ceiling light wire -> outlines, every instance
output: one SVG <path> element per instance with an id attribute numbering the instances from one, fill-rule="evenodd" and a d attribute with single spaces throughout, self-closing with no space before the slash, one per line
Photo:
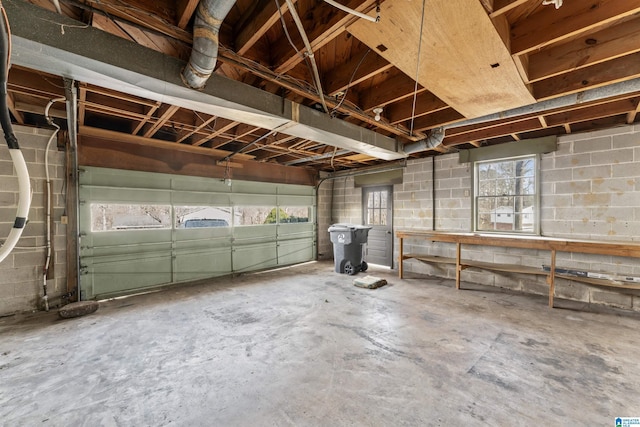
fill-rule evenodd
<path id="1" fill-rule="evenodd" d="M 359 68 L 368 54 L 371 52 L 370 47 L 363 55 L 353 71 L 349 81 L 345 89 L 344 94 L 341 99 L 339 103 L 331 110 L 331 116 L 334 117 L 337 110 L 341 107 L 347 96 L 350 87 L 352 83 Z"/>
<path id="2" fill-rule="evenodd" d="M 416 104 L 417 100 L 418 82 L 418 78 L 420 67 L 421 52 L 422 40 L 422 35 L 424 26 L 424 22 L 426 5 L 426 0 L 423 0 L 421 22 L 419 36 L 418 49 L 416 69 L 416 74 L 412 105 L 412 110 L 410 128 L 410 135 L 413 136 L 414 125 Z"/>
<path id="3" fill-rule="evenodd" d="M 286 0 L 291 15 L 296 25 L 304 43 L 306 51 L 305 55 L 308 57 L 311 63 L 313 71 L 313 76 L 317 90 L 324 112 L 329 113 L 328 107 L 327 107 L 317 66 L 314 56 L 314 52 L 307 36 L 303 25 L 292 1 L 293 0 Z"/>

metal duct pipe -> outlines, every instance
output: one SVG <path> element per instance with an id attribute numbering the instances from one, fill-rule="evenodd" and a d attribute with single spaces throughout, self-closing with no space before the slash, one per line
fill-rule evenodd
<path id="1" fill-rule="evenodd" d="M 432 130 L 427 138 L 413 143 L 407 144 L 403 147 L 404 154 L 409 155 L 415 153 L 432 149 L 442 144 L 445 136 L 445 131 L 444 127 L 440 127 Z"/>
<path id="2" fill-rule="evenodd" d="M 235 3 L 235 0 L 201 0 L 198 6 L 194 24 L 194 38 L 192 50 L 190 58 L 181 75 L 183 82 L 188 86 L 195 89 L 202 89 L 213 72 L 217 61 L 219 42 L 218 38 L 221 25 L 228 13 Z"/>
<path id="3" fill-rule="evenodd" d="M 541 113 L 551 110 L 580 104 L 628 94 L 640 91 L 640 78 L 625 81 L 598 88 L 589 89 L 579 92 L 550 99 L 526 106 L 520 107 L 506 111 L 453 123 L 445 126 L 445 130 L 464 126 L 477 124 L 534 113 Z"/>

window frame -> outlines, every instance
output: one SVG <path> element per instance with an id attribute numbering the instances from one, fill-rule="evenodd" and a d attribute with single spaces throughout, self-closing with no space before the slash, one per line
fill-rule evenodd
<path id="1" fill-rule="evenodd" d="M 529 235 L 541 235 L 541 219 L 540 215 L 541 211 L 540 200 L 541 202 L 540 173 L 540 154 L 528 154 L 527 155 L 500 157 L 472 162 L 473 169 L 472 178 L 472 211 L 471 226 L 474 233 L 498 234 Z M 522 159 L 532 159 L 534 162 L 533 172 L 534 170 L 534 191 L 532 195 L 534 200 L 533 219 L 533 228 L 531 231 L 523 230 L 501 230 L 497 229 L 491 230 L 480 229 L 479 224 L 479 192 L 480 186 L 479 171 L 480 165 L 521 160 Z M 521 195 L 512 194 L 508 195 L 494 196 L 497 197 L 518 197 L 527 195 Z"/>

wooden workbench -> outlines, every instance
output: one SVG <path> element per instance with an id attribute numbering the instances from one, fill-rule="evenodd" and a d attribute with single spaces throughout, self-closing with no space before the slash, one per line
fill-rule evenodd
<path id="1" fill-rule="evenodd" d="M 416 259 L 426 263 L 439 264 L 450 264 L 456 266 L 456 289 L 460 289 L 461 271 L 467 268 L 477 268 L 487 270 L 525 274 L 546 275 L 549 286 L 549 306 L 553 308 L 553 301 L 555 289 L 555 278 L 561 278 L 586 283 L 591 285 L 640 290 L 640 283 L 624 282 L 569 275 L 561 275 L 556 273 L 556 253 L 561 252 L 593 254 L 625 257 L 640 258 L 640 244 L 628 242 L 598 241 L 555 238 L 536 236 L 465 233 L 426 231 L 396 231 L 399 242 L 399 277 L 403 279 L 403 261 L 409 259 Z M 546 271 L 542 269 L 514 264 L 503 264 L 463 260 L 462 255 L 462 245 L 473 245 L 520 248 L 550 251 L 550 270 Z M 403 244 L 405 238 L 420 239 L 433 242 L 444 242 L 456 244 L 456 257 L 452 258 L 403 252 Z"/>

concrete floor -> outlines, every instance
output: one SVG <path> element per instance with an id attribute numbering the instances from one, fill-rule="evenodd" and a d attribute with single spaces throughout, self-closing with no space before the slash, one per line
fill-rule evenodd
<path id="1" fill-rule="evenodd" d="M 456 291 L 450 281 L 416 278 L 400 281 L 393 272 L 374 268 L 368 273 L 387 278 L 391 285 L 375 290 L 352 287 L 352 277 L 334 273 L 330 263 L 314 263 L 274 272 L 239 277 L 102 303 L 98 312 L 81 318 L 60 321 L 54 312 L 0 318 L 0 424 L 10 426 L 73 426 L 384 425 L 446 426 L 451 425 L 614 425 L 615 416 L 640 416 L 640 318 L 630 315 L 547 308 L 545 297 L 515 294 L 489 288 Z"/>

